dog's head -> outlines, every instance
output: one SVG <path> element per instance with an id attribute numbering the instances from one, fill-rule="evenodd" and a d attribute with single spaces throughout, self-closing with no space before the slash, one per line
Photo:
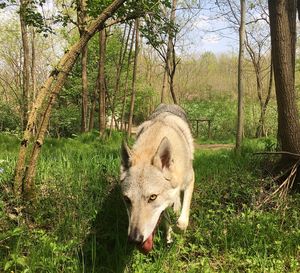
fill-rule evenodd
<path id="1" fill-rule="evenodd" d="M 122 160 L 121 167 L 121 187 L 129 218 L 129 225 L 128 232 L 129 240 L 137 244 L 142 252 L 147 253 L 153 248 L 153 236 L 161 215 L 165 209 L 173 204 L 176 190 L 172 184 L 172 154 L 170 142 L 167 138 L 163 138 L 154 155 L 150 160 L 148 164 L 140 163 L 134 159 L 134 154 L 125 143 L 123 143 L 121 153 Z"/>

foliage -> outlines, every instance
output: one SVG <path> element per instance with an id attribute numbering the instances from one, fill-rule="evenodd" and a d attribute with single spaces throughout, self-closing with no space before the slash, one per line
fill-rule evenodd
<path id="1" fill-rule="evenodd" d="M 224 96 L 223 97 L 215 96 L 211 98 L 203 100 L 186 101 L 182 104 L 190 120 L 197 119 L 206 118 L 211 120 L 212 141 L 231 141 L 235 138 L 236 124 L 237 102 L 230 97 Z M 250 138 L 255 137 L 255 131 L 257 124 L 258 116 L 259 112 L 254 110 L 256 105 L 250 101 L 245 112 L 245 136 Z M 269 136 L 276 137 L 276 123 L 277 119 L 275 111 L 269 110 L 266 116 L 266 126 Z M 207 140 L 208 130 L 206 121 L 199 124 L 199 136 L 201 140 Z M 192 121 L 192 128 L 195 133 L 196 131 L 196 123 Z"/>
<path id="2" fill-rule="evenodd" d="M 10 105 L 6 104 L 0 102 L 0 131 L 11 130 L 20 130 L 20 127 L 19 118 L 14 111 L 15 110 L 11 108 Z"/>

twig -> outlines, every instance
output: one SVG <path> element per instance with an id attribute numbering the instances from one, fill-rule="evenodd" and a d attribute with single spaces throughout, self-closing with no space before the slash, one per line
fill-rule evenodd
<path id="1" fill-rule="evenodd" d="M 300 164 L 300 160 L 298 160 L 295 164 L 291 165 L 293 166 L 279 176 L 277 176 L 276 180 L 288 173 L 290 170 L 290 174 L 288 176 L 279 187 L 263 200 L 261 204 L 257 207 L 259 208 L 264 204 L 265 204 L 271 200 L 278 192 L 279 194 L 279 198 L 283 199 L 284 198 L 285 198 L 288 192 L 288 190 L 292 188 L 295 180 L 296 178 L 297 171 Z"/>

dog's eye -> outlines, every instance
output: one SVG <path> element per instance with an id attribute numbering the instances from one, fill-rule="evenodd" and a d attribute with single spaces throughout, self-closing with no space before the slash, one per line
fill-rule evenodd
<path id="1" fill-rule="evenodd" d="M 124 200 L 127 205 L 131 205 L 131 201 L 128 196 L 123 196 Z"/>
<path id="2" fill-rule="evenodd" d="M 157 197 L 157 195 L 156 194 L 152 194 L 149 198 L 148 202 L 150 202 L 154 201 Z"/>

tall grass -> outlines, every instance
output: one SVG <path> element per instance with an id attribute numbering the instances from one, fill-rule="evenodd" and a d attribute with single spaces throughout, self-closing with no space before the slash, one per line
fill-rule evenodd
<path id="1" fill-rule="evenodd" d="M 259 141 L 246 141 L 241 155 L 237 156 L 231 150 L 209 151 L 196 151 L 194 165 L 196 175 L 196 185 L 192 203 L 190 224 L 186 234 L 174 234 L 174 243 L 168 247 L 165 243 L 164 235 L 160 228 L 155 238 L 155 249 L 146 257 L 127 243 L 127 218 L 118 185 L 119 159 L 119 149 L 122 136 L 115 133 L 111 140 L 99 139 L 96 131 L 68 139 L 47 139 L 39 163 L 36 184 L 37 199 L 30 211 L 15 201 L 11 191 L 11 179 L 18 149 L 18 138 L 0 135 L 0 271 L 7 272 L 159 272 L 299 272 L 300 264 L 300 198 L 297 194 L 291 195 L 279 209 L 269 206 L 256 207 L 265 185 L 272 183 L 271 179 L 262 176 L 260 160 L 252 152 L 270 148 L 271 140 Z"/>

